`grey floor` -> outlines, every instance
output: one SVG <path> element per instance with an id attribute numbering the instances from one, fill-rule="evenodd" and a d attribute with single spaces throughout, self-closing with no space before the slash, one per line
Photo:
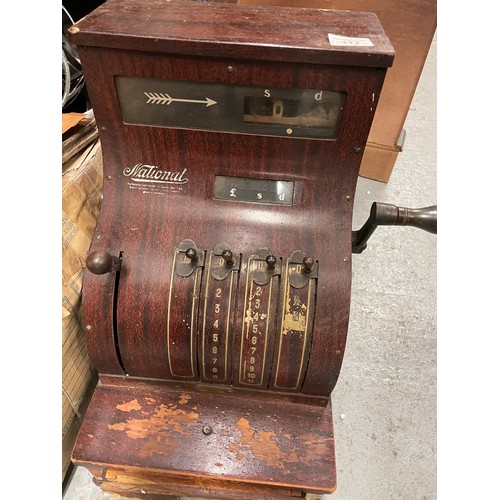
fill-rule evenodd
<path id="1" fill-rule="evenodd" d="M 353 285 L 350 329 L 341 376 L 332 396 L 335 419 L 335 435 L 338 477 L 338 490 L 324 500 L 430 500 L 436 498 L 437 481 L 436 468 L 436 259 L 437 237 L 410 227 L 377 228 L 364 254 L 353 256 Z M 355 202 L 354 229 L 359 228 L 367 217 L 372 201 L 379 201 L 415 208 L 437 204 L 436 177 L 436 59 L 437 41 L 434 39 L 405 124 L 407 134 L 403 152 L 399 156 L 389 183 L 385 184 L 363 178 L 359 179 Z M 92 482 L 86 470 L 77 467 L 63 495 L 63 500 L 97 500 L 115 498 L 101 492 Z"/>

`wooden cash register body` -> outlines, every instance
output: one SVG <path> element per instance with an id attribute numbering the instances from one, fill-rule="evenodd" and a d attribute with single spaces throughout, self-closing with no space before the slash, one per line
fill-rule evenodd
<path id="1" fill-rule="evenodd" d="M 90 252 L 103 251 L 121 259 L 121 270 L 99 275 L 86 271 L 83 292 L 84 325 L 88 351 L 100 377 L 73 452 L 73 461 L 90 469 L 103 489 L 146 498 L 195 495 L 216 498 L 282 498 L 334 491 L 336 484 L 333 424 L 330 396 L 338 377 L 345 348 L 350 306 L 352 209 L 359 166 L 387 68 L 392 64 L 393 51 L 375 15 L 367 13 L 183 2 L 109 1 L 69 30 L 80 55 L 102 143 L 105 185 L 101 211 Z M 243 118 L 239 87 L 260 95 L 252 103 L 297 89 L 321 104 L 323 93 L 344 93 L 336 137 L 318 137 L 298 118 L 283 118 L 281 97 L 272 101 L 272 117 Z M 123 82 L 130 82 L 133 95 L 116 91 Z M 287 203 L 279 189 L 288 185 Z M 222 258 L 224 250 L 231 250 L 233 258 Z M 260 186 L 271 186 L 269 193 L 259 191 Z M 273 121 L 270 129 L 259 121 Z M 179 121 L 172 126 L 171 111 Z"/>

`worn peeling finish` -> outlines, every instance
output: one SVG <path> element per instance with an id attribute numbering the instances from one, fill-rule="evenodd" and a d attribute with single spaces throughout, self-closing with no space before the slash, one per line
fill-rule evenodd
<path id="1" fill-rule="evenodd" d="M 257 430 L 253 428 L 247 418 L 241 417 L 236 424 L 237 429 L 241 432 L 241 444 L 230 443 L 227 448 L 236 455 L 237 460 L 242 460 L 244 457 L 243 453 L 247 451 L 251 452 L 255 458 L 269 466 L 281 469 L 285 469 L 284 463 L 299 463 L 305 461 L 309 462 L 311 461 L 322 460 L 329 456 L 329 445 L 328 441 L 333 441 L 333 438 L 318 439 L 316 436 L 306 435 L 301 436 L 301 441 L 308 446 L 302 447 L 299 455 L 294 446 L 291 435 L 287 433 L 278 435 L 274 432 L 268 432 L 261 429 Z"/>
<path id="2" fill-rule="evenodd" d="M 328 452 L 327 442 L 331 440 L 333 445 L 333 438 L 327 438 L 319 440 L 313 436 L 304 436 L 306 446 L 303 452 L 302 460 L 307 460 L 309 461 L 321 459 L 321 457 L 325 456 Z"/>
<path id="3" fill-rule="evenodd" d="M 228 447 L 229 451 L 230 451 L 236 455 L 236 459 L 239 461 L 243 460 L 244 456 L 240 451 L 241 449 L 239 445 L 235 443 L 229 443 Z"/>
<path id="4" fill-rule="evenodd" d="M 147 414 L 146 418 L 134 418 L 108 425 L 108 429 L 123 432 L 131 439 L 141 439 L 146 440 L 139 452 L 139 456 L 150 456 L 153 454 L 169 454 L 174 452 L 179 443 L 174 439 L 176 435 L 184 435 L 188 434 L 187 428 L 197 421 L 199 416 L 198 413 L 185 411 L 177 408 L 177 405 L 171 404 L 166 405 L 162 404 L 154 408 L 151 413 L 145 412 L 141 412 L 141 414 Z"/>
<path id="5" fill-rule="evenodd" d="M 301 333 L 305 332 L 307 324 L 307 304 L 303 303 L 299 295 L 295 294 L 289 294 L 284 312 L 282 326 L 282 334 L 287 335 L 290 331 L 301 332 Z"/>
<path id="6" fill-rule="evenodd" d="M 138 403 L 137 399 L 135 399 L 131 401 L 130 402 L 119 405 L 118 404 L 116 408 L 121 411 L 125 412 L 129 412 L 134 410 L 138 410 L 142 409 L 142 406 Z"/>
<path id="7" fill-rule="evenodd" d="M 166 471 L 170 474 L 187 474 L 194 481 L 201 477 L 205 481 L 216 476 L 222 480 L 266 484 L 274 482 L 304 491 L 313 485 L 316 490 L 330 491 L 335 483 L 335 469 L 331 415 L 329 410 L 314 406 L 303 408 L 299 416 L 294 411 L 296 405 L 279 403 L 265 398 L 256 402 L 244 394 L 221 393 L 215 402 L 213 393 L 188 391 L 184 387 L 174 391 L 160 383 L 152 388 L 142 386 L 131 388 L 126 381 L 121 385 L 115 383 L 110 387 L 102 385 L 96 389 L 95 398 L 87 413 L 90 419 L 82 430 L 75 454 L 80 463 L 98 463 L 112 468 L 119 464 L 155 471 Z M 202 431 L 207 425 L 214 431 L 208 434 Z M 140 406 L 140 410 L 122 411 Z"/>
<path id="8" fill-rule="evenodd" d="M 248 419 L 242 417 L 236 424 L 236 426 L 241 433 L 241 444 L 249 449 L 258 460 L 267 464 L 270 466 L 283 469 L 282 458 L 283 453 L 276 442 L 276 434 L 273 432 L 267 432 L 261 429 L 257 431 L 252 428 Z"/>
<path id="9" fill-rule="evenodd" d="M 191 398 L 192 397 L 186 394 L 181 394 L 180 398 L 179 399 L 179 404 L 186 404 Z"/>

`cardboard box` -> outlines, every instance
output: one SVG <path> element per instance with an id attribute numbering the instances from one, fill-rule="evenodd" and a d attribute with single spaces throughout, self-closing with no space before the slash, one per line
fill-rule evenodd
<path id="1" fill-rule="evenodd" d="M 70 456 L 89 398 L 97 379 L 96 373 L 91 364 L 86 349 L 81 320 L 81 300 L 82 280 L 86 256 L 96 224 L 102 197 L 102 159 L 100 142 L 96 139 L 85 146 L 63 165 L 62 186 L 62 371 L 62 478 L 63 481 L 70 464 Z"/>
<path id="2" fill-rule="evenodd" d="M 396 54 L 394 64 L 388 71 L 360 169 L 361 176 L 388 183 L 396 160 L 403 147 L 401 139 L 404 124 L 431 44 L 435 33 L 437 21 L 437 0 L 277 0 L 237 0 L 242 4 L 252 4 L 303 7 L 372 12 L 378 16 L 382 25 L 394 48 Z"/>

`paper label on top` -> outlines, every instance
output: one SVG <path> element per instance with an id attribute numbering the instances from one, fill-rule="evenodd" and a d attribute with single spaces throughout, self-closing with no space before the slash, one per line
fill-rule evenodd
<path id="1" fill-rule="evenodd" d="M 373 47 L 374 45 L 369 38 L 351 37 L 344 36 L 332 34 L 333 33 L 328 33 L 328 37 L 329 41 L 332 46 L 354 46 Z"/>

